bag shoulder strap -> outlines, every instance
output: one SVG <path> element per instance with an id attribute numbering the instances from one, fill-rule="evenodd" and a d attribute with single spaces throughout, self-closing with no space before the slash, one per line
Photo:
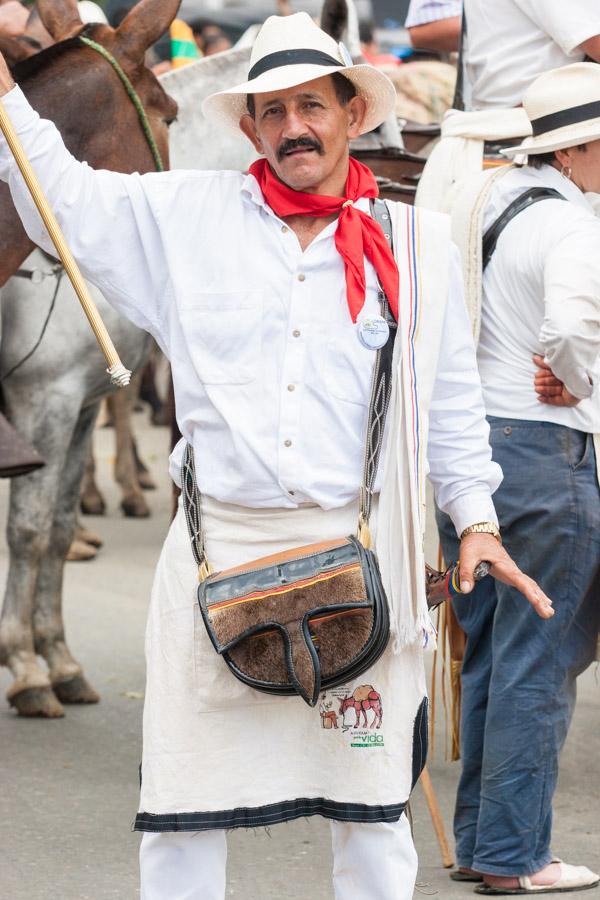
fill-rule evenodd
<path id="1" fill-rule="evenodd" d="M 484 233 L 483 238 L 482 261 L 482 273 L 486 269 L 496 248 L 499 237 L 509 223 L 520 213 L 534 204 L 545 199 L 556 199 L 567 200 L 564 196 L 555 189 L 543 187 L 535 187 L 527 190 L 516 198 Z"/>
<path id="2" fill-rule="evenodd" d="M 374 364 L 365 447 L 363 474 L 359 503 L 359 538 L 367 547 L 370 542 L 368 535 L 368 525 L 371 509 L 374 485 L 383 441 L 385 421 L 391 393 L 393 351 L 397 326 L 383 288 L 379 282 L 379 298 L 382 314 L 390 327 L 390 337 L 384 347 L 377 351 Z M 203 580 L 213 571 L 206 556 L 204 535 L 201 514 L 201 497 L 197 483 L 193 448 L 188 441 L 184 453 L 181 476 L 183 505 L 194 557 L 200 569 L 199 578 Z M 370 213 L 381 227 L 393 253 L 392 228 L 389 211 L 385 201 L 378 198 L 370 200 Z"/>
<path id="3" fill-rule="evenodd" d="M 383 316 L 386 320 L 390 329 L 390 337 L 385 345 L 377 351 L 372 380 L 363 469 L 363 478 L 359 496 L 359 538 L 366 547 L 370 546 L 371 540 L 368 528 L 375 482 L 383 443 L 385 423 L 391 394 L 393 354 L 398 325 L 393 315 L 381 283 L 378 278 L 379 300 Z M 383 199 L 377 198 L 370 200 L 370 211 L 372 216 L 382 229 L 392 252 L 394 252 L 392 226 L 389 209 Z"/>

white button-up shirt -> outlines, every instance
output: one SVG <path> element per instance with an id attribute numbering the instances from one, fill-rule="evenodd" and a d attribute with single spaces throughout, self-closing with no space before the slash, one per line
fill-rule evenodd
<path id="1" fill-rule="evenodd" d="M 523 419 L 548 421 L 593 433 L 600 432 L 600 223 L 580 189 L 549 165 L 537 170 L 526 166 L 513 169 L 497 181 L 484 215 L 484 230 L 490 226 L 512 201 L 530 188 L 544 186 L 558 190 L 567 199 L 545 199 L 524 210 L 509 223 L 499 238 L 496 250 L 484 274 L 482 315 L 478 360 L 488 414 Z M 562 408 L 540 403 L 532 385 L 536 368 L 532 359 L 533 353 L 544 356 L 556 375 L 582 403 L 573 408 Z"/>
<path id="2" fill-rule="evenodd" d="M 303 253 L 296 236 L 267 205 L 254 177 L 232 172 L 177 171 L 139 176 L 95 171 L 73 159 L 52 123 L 39 119 L 17 88 L 3 99 L 83 272 L 118 310 L 154 335 L 172 363 L 178 424 L 185 439 L 194 445 L 200 489 L 220 501 L 252 507 L 293 507 L 308 501 L 330 509 L 356 499 L 360 484 L 374 353 L 361 345 L 348 311 L 343 262 L 334 245 L 335 222 L 324 229 Z M 438 502 L 453 518 L 458 531 L 475 522 L 495 518 L 491 495 L 501 480 L 500 468 L 492 463 L 475 354 L 463 301 L 458 254 L 453 257 L 445 330 L 431 410 L 429 461 Z M 9 181 L 15 204 L 33 241 L 51 251 L 51 244 L 4 143 L 0 147 L 0 178 Z M 367 262 L 365 315 L 379 311 L 374 269 Z M 181 448 L 175 455 L 172 471 L 175 477 Z M 356 204 L 367 211 L 368 200 Z"/>
<path id="3" fill-rule="evenodd" d="M 465 48 L 465 67 L 469 88 L 471 109 L 515 107 L 521 104 L 525 90 L 542 72 L 584 60 L 584 54 L 579 48 L 580 44 L 600 33 L 600 0 L 525 0 L 464 0 L 467 28 Z"/>
<path id="4" fill-rule="evenodd" d="M 409 28 L 449 18 L 457 17 L 462 15 L 462 0 L 411 0 L 408 10 L 404 27 Z"/>

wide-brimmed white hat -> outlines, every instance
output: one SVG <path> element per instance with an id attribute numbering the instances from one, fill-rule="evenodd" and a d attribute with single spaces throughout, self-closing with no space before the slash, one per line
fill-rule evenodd
<path id="1" fill-rule="evenodd" d="M 367 110 L 361 133 L 371 131 L 383 122 L 395 107 L 396 93 L 393 84 L 385 74 L 368 64 L 353 65 L 347 50 L 316 25 L 307 13 L 301 12 L 284 17 L 272 16 L 267 19 L 258 34 L 251 53 L 248 82 L 208 96 L 201 106 L 206 117 L 238 130 L 240 117 L 247 111 L 247 95 L 287 89 L 336 72 L 341 73 L 353 83 L 358 94 L 365 99 Z"/>
<path id="2" fill-rule="evenodd" d="M 518 146 L 503 149 L 502 153 L 507 156 L 539 154 L 575 146 L 600 139 L 600 64 L 580 62 L 546 72 L 537 78 L 526 91 L 523 100 L 523 107 L 532 125 L 532 136 L 527 138 Z"/>

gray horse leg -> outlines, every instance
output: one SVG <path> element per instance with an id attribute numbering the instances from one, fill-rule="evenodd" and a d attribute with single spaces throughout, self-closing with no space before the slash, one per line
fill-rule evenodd
<path id="1" fill-rule="evenodd" d="M 96 483 L 95 476 L 95 460 L 93 450 L 93 442 L 90 441 L 80 492 L 80 506 L 82 513 L 90 515 L 104 515 L 106 511 L 106 505 L 103 497 Z"/>
<path id="2" fill-rule="evenodd" d="M 0 624 L 0 663 L 10 669 L 15 679 L 7 693 L 7 699 L 20 715 L 54 717 L 62 716 L 65 712 L 52 691 L 49 677 L 37 658 L 33 633 L 33 618 L 34 602 L 41 563 L 47 551 L 51 536 L 53 515 L 66 448 L 61 447 L 64 437 L 68 441 L 75 424 L 62 410 L 41 408 L 36 405 L 34 395 L 13 389 L 5 394 L 11 420 L 38 448 L 43 448 L 47 463 L 45 467 L 29 475 L 13 479 L 11 483 L 7 538 L 10 556 L 7 582 Z M 59 441 L 49 425 L 48 418 L 55 424 L 60 420 Z"/>
<path id="3" fill-rule="evenodd" d="M 60 477 L 50 538 L 46 552 L 42 559 L 38 576 L 33 615 L 33 630 L 36 653 L 44 657 L 48 665 L 52 687 L 57 697 L 64 703 L 98 703 L 99 697 L 84 677 L 82 667 L 72 655 L 66 643 L 62 610 L 62 587 L 65 558 L 72 541 L 76 523 L 76 512 L 81 480 L 85 466 L 89 444 L 97 413 L 97 404 L 82 410 L 72 436 Z"/>

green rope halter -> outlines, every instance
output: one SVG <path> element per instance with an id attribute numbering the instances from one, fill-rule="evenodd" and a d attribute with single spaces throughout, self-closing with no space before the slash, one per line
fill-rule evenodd
<path id="1" fill-rule="evenodd" d="M 139 96 L 128 77 L 118 62 L 107 49 L 100 44 L 84 35 L 80 35 L 79 40 L 99 53 L 112 67 L 120 79 L 137 112 L 141 125 L 153 157 L 157 171 L 162 172 L 164 167 L 159 149 L 151 129 L 147 114 Z"/>

